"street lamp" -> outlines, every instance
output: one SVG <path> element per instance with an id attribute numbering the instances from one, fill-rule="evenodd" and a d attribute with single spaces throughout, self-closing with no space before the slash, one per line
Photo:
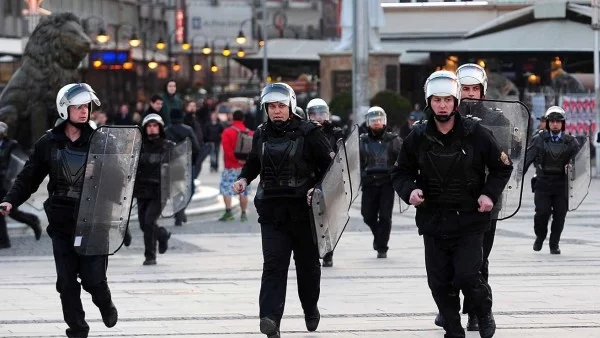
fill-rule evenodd
<path id="1" fill-rule="evenodd" d="M 236 42 L 241 45 L 246 43 L 247 39 L 242 30 L 240 30 L 237 37 L 236 38 Z"/>
<path id="2" fill-rule="evenodd" d="M 205 55 L 209 55 L 210 54 L 212 50 L 206 42 L 202 49 L 202 53 Z"/>
<path id="3" fill-rule="evenodd" d="M 162 50 L 166 48 L 166 44 L 162 38 L 158 38 L 160 39 L 156 42 L 156 47 L 158 50 Z"/>
<path id="4" fill-rule="evenodd" d="M 148 68 L 152 69 L 153 70 L 157 68 L 158 66 L 158 64 L 154 57 L 148 62 Z"/>
<path id="5" fill-rule="evenodd" d="M 246 54 L 243 48 L 239 48 L 238 52 L 237 53 L 238 58 L 243 58 Z"/>
<path id="6" fill-rule="evenodd" d="M 107 34 L 105 29 L 104 28 L 100 28 L 97 36 L 96 37 L 97 42 L 102 43 L 102 44 L 105 43 L 109 41 L 109 37 Z"/>
<path id="7" fill-rule="evenodd" d="M 222 52 L 222 55 L 226 57 L 230 56 L 231 55 L 231 51 L 229 47 L 229 44 L 226 44 Z"/>

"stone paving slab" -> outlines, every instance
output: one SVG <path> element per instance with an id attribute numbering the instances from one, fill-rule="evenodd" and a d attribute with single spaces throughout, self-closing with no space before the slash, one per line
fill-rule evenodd
<path id="1" fill-rule="evenodd" d="M 141 257 L 117 254 L 110 259 L 108 274 L 114 300 L 120 311 L 120 322 L 113 330 L 103 327 L 99 314 L 86 292 L 82 293 L 91 328 L 91 337 L 265 337 L 258 334 L 257 305 L 262 263 L 259 234 L 180 234 L 173 238 L 200 249 L 189 253 L 168 252 L 160 257 L 155 267 L 141 267 Z M 318 334 L 305 332 L 301 308 L 298 300 L 293 263 L 290 270 L 286 312 L 282 324 L 283 337 L 442 337 L 444 332 L 434 326 L 435 307 L 427 286 L 423 257 L 422 239 L 413 230 L 394 230 L 388 260 L 378 260 L 370 247 L 372 239 L 368 232 L 347 232 L 336 251 L 334 268 L 323 270 L 320 306 L 323 317 Z M 565 254 L 553 257 L 546 252 L 533 252 L 529 225 L 507 222 L 501 227 L 512 235 L 506 236 L 499 232 L 492 257 L 491 280 L 495 301 L 494 308 L 499 328 L 496 337 L 595 337 L 600 336 L 600 307 L 597 294 L 600 287 L 599 234 L 580 236 L 578 226 L 572 227 L 568 237 L 582 242 L 564 245 Z M 0 337 L 61 337 L 65 329 L 58 295 L 54 289 L 55 276 L 52 258 L 48 256 L 0 257 L 0 300 L 4 305 L 0 311 Z M 468 337 L 478 337 L 471 332 Z"/>

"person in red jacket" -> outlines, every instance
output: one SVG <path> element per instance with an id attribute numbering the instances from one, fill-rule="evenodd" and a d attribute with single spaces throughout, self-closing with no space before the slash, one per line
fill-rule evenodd
<path id="1" fill-rule="evenodd" d="M 234 111 L 232 125 L 224 130 L 221 137 L 221 141 L 223 150 L 224 164 L 224 169 L 221 178 L 220 189 L 226 208 L 225 212 L 219 221 L 231 221 L 235 219 L 231 209 L 231 200 L 232 196 L 239 195 L 232 190 L 232 185 L 236 180 L 240 173 L 245 161 L 239 159 L 235 156 L 234 151 L 236 146 L 238 135 L 243 132 L 253 135 L 253 132 L 244 125 L 244 114 L 240 111 Z M 246 213 L 248 201 L 248 189 L 239 194 L 241 211 L 240 221 L 244 222 L 248 219 Z"/>

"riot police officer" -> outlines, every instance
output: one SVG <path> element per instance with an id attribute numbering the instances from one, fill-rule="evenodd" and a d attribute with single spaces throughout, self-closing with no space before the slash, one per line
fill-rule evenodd
<path id="1" fill-rule="evenodd" d="M 418 124 L 404 141 L 400 154 L 392 171 L 394 189 L 404 201 L 416 207 L 416 225 L 424 239 L 426 268 L 429 286 L 439 311 L 444 318 L 445 337 L 466 337 L 460 321 L 458 293 L 452 291 L 460 290 L 471 299 L 472 307 L 465 312 L 477 314 L 480 337 L 491 338 L 495 332 L 495 323 L 492 313 L 492 303 L 490 287 L 480 274 L 484 233 L 490 228 L 490 212 L 500 196 L 511 175 L 512 167 L 510 160 L 499 147 L 491 132 L 478 124 L 477 120 L 461 116 L 457 111 L 460 100 L 460 87 L 456 75 L 448 71 L 436 71 L 427 78 L 425 88 L 427 105 L 425 112 L 431 120 Z"/>
<path id="2" fill-rule="evenodd" d="M 533 246 L 533 250 L 540 251 L 548 231 L 548 221 L 552 214 L 552 220 L 549 246 L 551 254 L 560 254 L 559 241 L 563 229 L 568 206 L 566 170 L 572 158 L 577 154 L 579 147 L 577 140 L 572 136 L 565 133 L 565 112 L 561 107 L 551 106 L 545 113 L 547 124 L 545 130 L 535 135 L 532 139 L 526 155 L 525 172 L 533 162 L 536 169 L 536 176 L 532 183 L 534 191 L 535 212 L 534 221 L 534 228 L 536 239 Z"/>
<path id="3" fill-rule="evenodd" d="M 299 296 L 304 312 L 307 331 L 316 331 L 320 319 L 320 315 L 317 304 L 320 292 L 320 280 L 321 274 L 318 250 L 313 238 L 310 219 L 310 209 L 307 201 L 316 183 L 320 181 L 330 165 L 332 151 L 328 141 L 318 126 L 296 115 L 296 97 L 292 88 L 285 83 L 273 83 L 264 88 L 261 95 L 261 108 L 267 115 L 268 119 L 256 131 L 253 140 L 253 147 L 238 179 L 232 187 L 236 193 L 243 192 L 251 181 L 260 175 L 260 181 L 254 201 L 261 226 L 263 255 L 264 263 L 259 301 L 260 311 L 260 331 L 271 338 L 280 338 L 279 328 L 284 309 L 288 270 L 291 253 L 294 252 Z"/>
<path id="4" fill-rule="evenodd" d="M 509 120 L 503 116 L 500 110 L 487 107 L 480 101 L 470 101 L 464 99 L 484 99 L 487 91 L 488 81 L 486 72 L 482 67 L 476 64 L 470 63 L 461 66 L 457 69 L 456 73 L 461 89 L 461 102 L 459 108 L 460 116 L 465 116 L 470 115 L 483 120 L 487 126 L 510 126 Z M 495 203 L 491 213 L 491 218 L 490 229 L 484 233 L 483 242 L 483 263 L 480 271 L 483 278 L 487 283 L 489 274 L 489 257 L 493 245 L 499 212 L 502 206 L 501 199 Z M 478 331 L 478 326 L 477 319 L 474 313 L 468 313 L 467 331 Z M 465 296 L 465 303 L 463 307 L 463 311 L 469 307 L 467 298 Z M 440 324 L 440 316 L 436 320 L 436 324 Z"/>
<path id="5" fill-rule="evenodd" d="M 83 186 L 86 158 L 90 143 L 90 137 L 96 126 L 90 120 L 90 111 L 93 104 L 99 106 L 100 102 L 92 88 L 84 83 L 68 84 L 61 88 L 57 95 L 56 106 L 60 117 L 55 126 L 44 134 L 35 144 L 28 160 L 1 204 L 4 209 L 0 211 L 4 215 L 25 202 L 37 189 L 47 175 L 49 175 L 48 191 L 50 197 L 43 203 L 49 222 L 47 231 L 52 240 L 57 276 L 56 288 L 60 295 L 64 318 L 69 327 L 66 331 L 67 337 L 87 337 L 89 330 L 85 317 L 80 296 L 81 286 L 92 296 L 92 301 L 100 310 L 104 324 L 108 327 L 116 326 L 118 318 L 118 312 L 112 301 L 106 278 L 107 255 L 82 256 L 74 250 L 74 235 L 76 227 L 76 219 Z M 81 284 L 77 281 L 78 276 L 81 280 Z"/>
<path id="6" fill-rule="evenodd" d="M 142 230 L 144 234 L 145 258 L 143 265 L 156 265 L 156 247 L 158 242 L 158 250 L 161 255 L 168 250 L 168 243 L 171 233 L 164 228 L 158 225 L 157 221 L 161 214 L 162 209 L 161 190 L 161 167 L 165 161 L 167 155 L 170 150 L 175 147 L 175 143 L 167 139 L 165 131 L 164 122 L 161 116 L 157 114 L 149 114 L 142 120 L 143 136 L 143 143 L 136 178 L 133 196 L 137 199 L 138 209 L 138 219 Z"/>
<path id="7" fill-rule="evenodd" d="M 387 119 L 386 112 L 380 107 L 374 106 L 369 108 L 365 117 L 368 133 L 360 134 L 360 141 L 361 183 L 362 189 L 361 212 L 364 221 L 370 228 L 374 236 L 373 249 L 377 251 L 377 258 L 386 258 L 391 230 L 392 216 L 394 201 L 394 192 L 389 172 L 398 156 L 402 145 L 402 140 L 397 134 L 386 131 Z"/>
<path id="8" fill-rule="evenodd" d="M 321 129 L 328 140 L 330 145 L 334 152 L 337 152 L 337 140 L 345 138 L 343 130 L 341 128 L 334 126 L 330 119 L 330 114 L 328 104 L 322 99 L 316 98 L 308 102 L 306 109 L 309 120 L 318 122 L 322 127 Z M 323 267 L 333 267 L 333 251 L 326 254 L 323 258 Z"/>
<path id="9" fill-rule="evenodd" d="M 0 121 L 0 198 L 3 198 L 9 188 L 14 177 L 10 177 L 8 172 L 11 161 L 11 156 L 19 147 L 18 143 L 8 137 L 8 127 L 6 123 Z M 42 231 L 39 218 L 33 214 L 26 213 L 15 208 L 13 208 L 8 216 L 31 227 L 34 232 L 36 240 L 40 239 Z M 11 246 L 6 224 L 5 217 L 0 215 L 0 249 L 12 247 Z"/>

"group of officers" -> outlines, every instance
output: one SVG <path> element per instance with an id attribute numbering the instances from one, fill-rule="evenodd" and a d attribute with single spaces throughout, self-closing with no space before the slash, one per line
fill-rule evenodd
<path id="1" fill-rule="evenodd" d="M 362 195 L 361 214 L 374 235 L 373 247 L 379 258 L 387 258 L 395 191 L 404 203 L 416 207 L 416 225 L 424 240 L 428 284 L 440 312 L 434 321 L 446 331 L 445 337 L 466 337 L 461 323 L 459 290 L 465 295 L 463 313 L 469 313 L 467 329 L 479 331 L 482 338 L 494 336 L 496 327 L 492 311 L 492 295 L 488 280 L 488 262 L 504 189 L 513 174 L 513 161 L 521 152 L 507 152 L 478 116 L 503 114 L 482 104 L 487 87 L 486 70 L 475 64 L 465 64 L 454 73 L 447 71 L 435 71 L 425 82 L 426 120 L 418 122 L 404 140 L 388 130 L 385 111 L 379 107 L 371 107 L 365 116 L 366 132 L 360 135 L 360 163 Z M 255 178 L 261 177 L 254 202 L 260 223 L 264 264 L 259 299 L 260 331 L 270 338 L 280 338 L 280 325 L 284 311 L 289 263 L 293 252 L 299 294 L 308 331 L 316 331 L 321 316 L 317 304 L 320 292 L 321 265 L 311 222 L 311 203 L 314 190 L 331 166 L 343 133 L 331 124 L 327 104 L 322 99 L 313 99 L 306 108 L 308 119 L 298 109 L 294 90 L 284 82 L 265 86 L 261 94 L 261 107 L 268 118 L 256 131 L 249 156 L 232 188 L 236 193 L 242 193 Z M 73 239 L 90 138 L 95 127 L 89 118 L 92 106 L 101 104 L 88 84 L 71 84 L 60 90 L 57 97 L 58 122 L 35 144 L 29 159 L 0 203 L 0 213 L 5 216 L 22 204 L 36 191 L 45 177 L 49 175 L 49 198 L 44 205 L 49 221 L 47 231 L 52 240 L 57 273 L 57 290 L 60 294 L 68 337 L 87 337 L 89 329 L 80 300 L 81 286 L 90 293 L 107 327 L 115 326 L 118 316 L 106 279 L 107 255 L 82 255 L 73 248 Z M 540 250 L 546 237 L 549 217 L 553 216 L 550 240 L 551 254 L 561 253 L 558 245 L 567 209 L 565 170 L 579 148 L 575 139 L 564 133 L 565 113 L 560 107 L 552 107 L 547 112 L 548 128 L 533 137 L 525 159 L 523 172 L 533 163 L 536 168 L 535 200 L 536 205 L 534 250 Z M 160 170 L 165 154 L 176 145 L 167 139 L 161 117 L 151 113 L 142 122 L 143 141 L 133 196 L 137 198 L 140 225 L 144 231 L 146 265 L 156 264 L 156 244 L 161 254 L 166 251 L 170 234 L 157 224 L 161 209 Z M 333 266 L 333 251 L 323 257 L 323 266 Z M 127 233 L 123 241 L 128 245 L 132 238 Z M 518 146 L 526 147 L 526 137 Z"/>

